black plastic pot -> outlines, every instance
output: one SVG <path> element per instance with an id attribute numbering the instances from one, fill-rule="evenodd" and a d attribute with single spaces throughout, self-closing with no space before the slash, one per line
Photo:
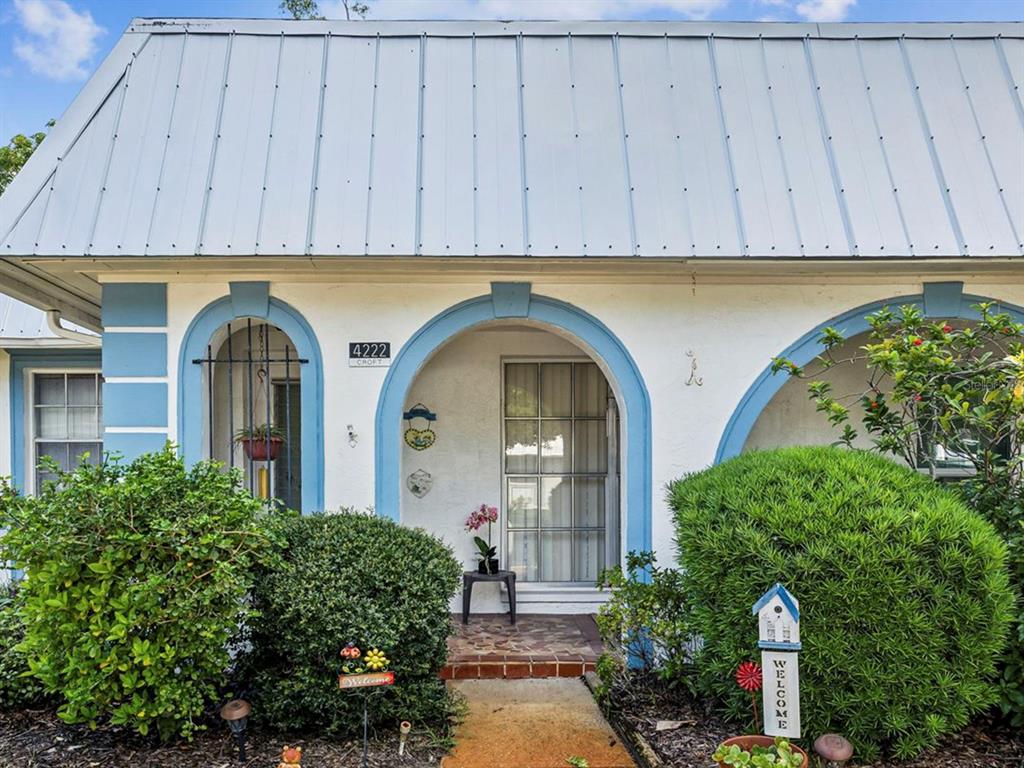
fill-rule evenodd
<path id="1" fill-rule="evenodd" d="M 492 575 L 498 573 L 499 569 L 499 561 L 495 558 L 491 559 L 478 561 L 478 572 L 481 574 L 488 574 Z"/>

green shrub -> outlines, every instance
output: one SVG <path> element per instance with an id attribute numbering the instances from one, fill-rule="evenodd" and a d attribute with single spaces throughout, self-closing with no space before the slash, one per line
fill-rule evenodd
<path id="1" fill-rule="evenodd" d="M 641 667 L 654 670 L 671 686 L 688 679 L 691 666 L 691 637 L 678 618 L 684 606 L 684 595 L 679 571 L 656 566 L 654 553 L 629 552 L 625 574 L 619 567 L 604 570 L 599 580 L 599 587 L 611 589 L 610 599 L 599 608 L 596 621 L 605 649 L 597 667 L 602 697 L 617 683 L 628 683 L 631 668 Z"/>
<path id="2" fill-rule="evenodd" d="M 870 759 L 885 750 L 902 757 L 915 755 L 995 703 L 995 666 L 1006 641 L 1013 600 L 1005 567 L 1005 547 L 990 525 L 931 480 L 874 454 L 830 448 L 792 448 L 745 455 L 677 482 L 670 487 L 686 604 L 681 620 L 705 642 L 696 659 L 698 686 L 721 700 L 734 719 L 749 717 L 749 697 L 734 683 L 733 674 L 741 661 L 758 658 L 756 621 L 750 606 L 776 582 L 782 582 L 801 600 L 801 695 L 804 733 L 810 738 L 829 731 L 843 732 L 854 744 L 859 758 Z"/>
<path id="3" fill-rule="evenodd" d="M 456 591 L 461 568 L 446 545 L 424 532 L 402 527 L 387 519 L 347 511 L 337 514 L 319 514 L 286 520 L 282 531 L 287 544 L 282 565 L 259 573 L 252 597 L 260 616 L 251 635 L 252 650 L 245 664 L 258 719 L 278 729 L 314 729 L 343 737 L 361 733 L 362 694 L 339 691 L 337 680 L 341 665 L 340 650 L 351 641 L 365 651 L 375 646 L 386 653 L 396 677 L 395 686 L 376 690 L 370 716 L 378 722 L 410 721 L 439 722 L 446 715 L 447 698 L 439 673 L 447 658 L 446 640 L 451 631 L 449 602 Z"/>
<path id="4" fill-rule="evenodd" d="M 16 647 L 24 638 L 24 627 L 19 612 L 21 600 L 16 585 L 0 586 L 0 708 L 5 710 L 25 708 L 41 703 L 46 697 L 41 681 L 29 675 L 29 668 L 23 653 Z"/>
<path id="5" fill-rule="evenodd" d="M 253 563 L 269 557 L 274 549 L 261 521 L 263 505 L 241 489 L 238 475 L 225 473 L 215 464 L 201 463 L 188 470 L 170 445 L 163 452 L 142 457 L 127 466 L 111 460 L 94 467 L 84 463 L 71 473 L 59 473 L 38 497 L 18 497 L 8 491 L 0 495 L 0 521 L 8 530 L 2 541 L 4 555 L 27 573 L 22 586 L 25 639 L 20 646 L 34 675 L 64 700 L 58 713 L 66 722 L 95 724 L 106 719 L 145 734 L 155 729 L 164 738 L 179 734 L 190 737 L 208 701 L 216 695 L 229 661 L 226 644 L 249 612 L 243 605 Z"/>

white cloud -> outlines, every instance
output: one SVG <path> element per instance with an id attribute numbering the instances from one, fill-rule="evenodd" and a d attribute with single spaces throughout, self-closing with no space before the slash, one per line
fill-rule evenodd
<path id="1" fill-rule="evenodd" d="M 856 4 L 856 0 L 804 0 L 796 5 L 795 9 L 798 15 L 810 22 L 836 22 L 843 21 L 847 16 L 851 8 Z"/>
<path id="2" fill-rule="evenodd" d="M 90 72 L 86 65 L 98 51 L 97 40 L 106 31 L 94 21 L 89 11 L 76 12 L 65 0 L 14 0 L 14 8 L 24 35 L 15 37 L 14 54 L 29 66 L 32 71 L 50 78 L 63 81 L 85 79 Z"/>
<path id="3" fill-rule="evenodd" d="M 613 19 L 682 17 L 702 20 L 728 4 L 730 0 L 371 0 L 368 19 L 399 19 L 420 20 L 433 19 L 514 20 L 558 20 Z M 345 18 L 341 0 L 320 0 L 321 12 L 329 18 Z"/>

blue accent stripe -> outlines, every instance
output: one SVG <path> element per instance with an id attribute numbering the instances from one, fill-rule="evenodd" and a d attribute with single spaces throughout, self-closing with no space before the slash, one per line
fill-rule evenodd
<path id="1" fill-rule="evenodd" d="M 904 305 L 915 305 L 929 316 L 941 319 L 979 319 L 979 314 L 972 306 L 985 302 L 997 302 L 1000 310 L 1009 313 L 1016 322 L 1024 322 L 1024 308 L 994 299 L 962 293 L 958 303 L 952 302 L 952 288 L 936 289 L 932 285 L 947 286 L 951 284 L 925 284 L 923 294 L 898 296 L 860 306 L 836 316 L 818 325 L 776 355 L 788 359 L 800 366 L 808 365 L 825 350 L 820 341 L 822 331 L 827 327 L 833 327 L 849 337 L 871 330 L 865 317 L 886 307 L 895 308 Z M 721 437 L 714 461 L 718 463 L 740 454 L 758 417 L 774 396 L 790 378 L 783 373 L 772 374 L 770 362 L 750 386 L 730 418 Z"/>
<path id="2" fill-rule="evenodd" d="M 627 551 L 646 551 L 651 549 L 652 484 L 650 399 L 638 367 L 620 340 L 602 323 L 591 315 L 565 302 L 533 294 L 530 298 L 525 317 L 540 324 L 564 331 L 604 366 L 622 409 L 625 446 L 623 516 L 625 522 Z M 415 377 L 435 350 L 458 333 L 495 320 L 503 291 L 497 290 L 494 296 L 483 296 L 460 303 L 434 317 L 414 334 L 397 355 L 385 378 L 379 398 L 376 416 L 375 505 L 377 514 L 398 520 L 400 516 L 401 429 L 405 398 Z"/>
<path id="3" fill-rule="evenodd" d="M 266 320 L 288 335 L 299 357 L 308 360 L 301 370 L 301 437 L 302 511 L 307 513 L 324 509 L 324 391 L 322 354 L 315 334 L 301 313 L 283 301 L 270 296 Z M 206 457 L 202 426 L 205 422 L 202 367 L 192 361 L 204 357 L 214 333 L 236 318 L 231 297 L 227 296 L 213 302 L 200 311 L 187 329 L 180 348 L 178 366 L 178 440 L 186 462 L 192 464 Z"/>
<path id="4" fill-rule="evenodd" d="M 117 454 L 122 457 L 123 462 L 130 462 L 144 454 L 161 451 L 165 446 L 168 435 L 159 433 L 113 433 L 107 432 L 104 436 L 104 450 L 109 455 Z"/>
<path id="5" fill-rule="evenodd" d="M 166 383 L 104 383 L 103 387 L 104 427 L 166 427 L 168 420 L 168 389 Z"/>
<path id="6" fill-rule="evenodd" d="M 11 432 L 10 437 L 12 481 L 15 487 L 25 491 L 27 441 L 26 387 L 25 370 L 35 368 L 100 370 L 101 362 L 99 350 L 83 350 L 27 349 L 25 350 L 9 350 L 10 362 L 10 414 Z"/>
<path id="7" fill-rule="evenodd" d="M 150 327 L 162 327 L 167 325 L 167 299 L 166 284 L 156 283 L 111 283 L 102 286 L 102 326 L 107 327 L 129 326 Z"/>
<path id="8" fill-rule="evenodd" d="M 167 376 L 167 336 L 162 333 L 133 333 L 105 333 L 103 337 L 102 355 L 104 377 L 126 376 Z"/>
<path id="9" fill-rule="evenodd" d="M 800 651 L 802 648 L 802 643 L 769 642 L 771 641 L 758 641 L 758 647 L 763 650 L 768 650 L 796 652 Z"/>

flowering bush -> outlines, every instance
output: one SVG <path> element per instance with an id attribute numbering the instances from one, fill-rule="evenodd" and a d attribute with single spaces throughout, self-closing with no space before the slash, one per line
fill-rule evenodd
<path id="1" fill-rule="evenodd" d="M 807 380 L 809 393 L 818 410 L 841 431 L 838 441 L 851 447 L 858 435 L 851 412 L 859 411 L 863 425 L 878 450 L 935 474 L 940 457 L 952 457 L 975 471 L 954 486 L 967 503 L 991 522 L 1007 544 L 1011 579 L 1018 596 L 1016 627 L 1002 662 L 1001 707 L 1015 725 L 1024 725 L 1024 586 L 1024 346 L 1020 343 L 1024 326 L 990 302 L 974 306 L 979 318 L 969 323 L 930 322 L 915 305 L 883 310 L 866 317 L 871 329 L 868 342 L 851 357 L 839 353 L 846 338 L 834 328 L 825 328 L 819 341 L 825 350 L 813 364 L 803 368 L 784 358 L 774 360 L 773 370 Z M 859 363 L 867 367 L 868 383 L 864 391 L 841 395 L 833 394 L 829 371 L 843 363 Z"/>

